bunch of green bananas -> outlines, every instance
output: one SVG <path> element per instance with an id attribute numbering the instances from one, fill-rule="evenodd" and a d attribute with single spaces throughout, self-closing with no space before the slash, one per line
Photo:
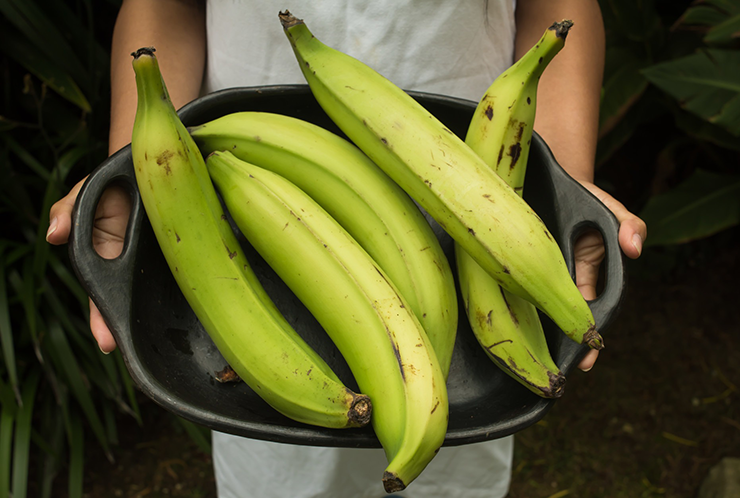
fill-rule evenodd
<path id="1" fill-rule="evenodd" d="M 417 203 L 455 239 L 460 290 L 473 331 L 496 364 L 541 396 L 554 397 L 561 393 L 564 377 L 550 357 L 536 310 L 546 313 L 571 339 L 599 349 L 602 343 L 589 308 L 568 273 L 559 248 L 538 216 L 500 174 L 514 170 L 523 178 L 533 123 L 537 81 L 544 67 L 563 45 L 570 23 L 556 23 L 527 55 L 494 82 L 477 110 L 465 143 L 394 84 L 360 62 L 321 43 L 300 20 L 285 12 L 279 16 L 315 99 L 352 142 L 304 120 L 266 112 L 236 112 L 188 129 L 180 121 L 167 93 L 153 49 L 143 48 L 133 54 L 139 99 L 132 139 L 132 156 L 143 205 L 173 276 L 201 323 L 236 374 L 276 410 L 299 422 L 333 428 L 355 427 L 370 423 L 389 460 L 382 479 L 388 493 L 404 489 L 423 471 L 444 442 L 449 415 L 446 381 L 458 326 L 457 292 L 452 268 Z M 250 267 L 230 225 L 218 194 L 241 233 L 312 313 L 343 356 L 362 394 L 352 392 L 300 337 L 270 300 Z"/>

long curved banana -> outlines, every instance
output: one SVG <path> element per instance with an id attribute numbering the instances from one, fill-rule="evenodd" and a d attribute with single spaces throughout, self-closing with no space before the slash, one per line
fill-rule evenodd
<path id="1" fill-rule="evenodd" d="M 491 359 L 508 374 L 540 396 L 548 398 L 561 397 L 565 383 L 565 376 L 552 359 L 536 307 L 529 302 L 505 290 L 456 243 L 455 249 L 458 276 L 462 297 L 471 327 L 477 339 Z M 480 100 L 470 124 L 465 142 L 517 192 L 522 195 L 523 187 L 535 116 L 538 81 L 548 64 L 562 48 L 572 22 L 564 21 L 548 28 L 540 40 L 512 66 L 496 78 Z"/>
<path id="2" fill-rule="evenodd" d="M 362 426 L 370 420 L 371 405 L 367 396 L 354 393 L 343 384 L 325 362 L 300 337 L 282 316 L 259 283 L 224 215 L 201 154 L 177 115 L 168 95 L 153 48 L 144 48 L 132 53 L 138 97 L 131 147 L 136 179 L 144 207 L 166 261 L 185 298 L 225 359 L 238 375 L 271 406 L 288 417 L 304 423 L 333 428 Z"/>
<path id="3" fill-rule="evenodd" d="M 526 202 L 494 172 L 457 136 L 404 91 L 363 63 L 324 44 L 310 32 L 305 23 L 286 12 L 280 12 L 279 17 L 306 80 L 319 104 L 339 128 L 415 200 L 490 274 L 508 290 L 536 304 L 573 340 L 599 349 L 603 346 L 591 311 L 572 279 L 558 244 L 542 221 Z"/>
<path id="4" fill-rule="evenodd" d="M 274 113 L 256 112 L 236 112 L 188 129 L 203 154 L 227 150 L 241 159 L 274 172 L 286 178 L 308 194 L 345 228 L 382 268 L 403 295 L 423 325 L 446 377 L 448 373 L 457 330 L 458 314 L 456 289 L 452 270 L 435 234 L 421 212 L 407 194 L 355 146 L 332 132 L 304 120 Z"/>
<path id="5" fill-rule="evenodd" d="M 442 371 L 421 325 L 393 284 L 363 248 L 324 210 L 304 192 L 281 176 L 243 161 L 228 152 L 214 152 L 205 159 L 210 174 L 236 224 L 255 248 L 317 319 L 344 357 L 362 392 L 368 394 L 373 404 L 372 425 L 389 461 L 383 479 L 387 490 L 402 490 L 422 471 L 442 444 L 446 433 L 448 414 L 447 392 Z"/>

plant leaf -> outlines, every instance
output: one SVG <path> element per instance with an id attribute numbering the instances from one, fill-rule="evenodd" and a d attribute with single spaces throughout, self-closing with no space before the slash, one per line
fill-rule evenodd
<path id="1" fill-rule="evenodd" d="M 85 81 L 88 77 L 87 71 L 79 59 L 75 50 L 71 47 L 66 38 L 59 30 L 55 22 L 47 16 L 34 0 L 0 0 L 0 10 L 11 23 L 24 35 L 26 40 L 34 44 L 44 54 L 47 59 L 55 61 L 67 72 L 79 81 Z"/>
<path id="2" fill-rule="evenodd" d="M 72 76 L 54 62 L 46 57 L 38 48 L 24 40 L 13 36 L 0 30 L 0 45 L 5 53 L 16 61 L 46 84 L 62 97 L 73 103 L 86 112 L 91 112 L 91 106 Z"/>
<path id="3" fill-rule="evenodd" d="M 703 170 L 697 170 L 687 179 L 671 191 L 652 197 L 639 215 L 648 225 L 648 235 L 646 246 L 679 244 L 713 235 L 740 222 L 740 175 L 722 175 Z"/>
<path id="4" fill-rule="evenodd" d="M 9 376 L 11 387 L 17 394 L 18 384 L 18 380 L 12 326 L 10 318 L 10 308 L 8 299 L 6 279 L 5 240 L 0 243 L 0 349 L 2 353 L 4 364 Z"/>
<path id="5" fill-rule="evenodd" d="M 84 433 L 82 425 L 82 421 L 80 417 L 73 417 L 71 421 L 71 435 L 69 443 L 70 455 L 68 477 L 68 498 L 81 498 L 83 493 L 84 455 Z"/>
<path id="6" fill-rule="evenodd" d="M 11 458 L 13 443 L 13 431 L 17 409 L 9 392 L 10 390 L 8 386 L 3 386 L 4 390 L 7 390 L 10 400 L 4 399 L 0 411 L 0 498 L 8 498 L 8 493 L 10 489 L 10 480 L 12 459 Z"/>
<path id="7" fill-rule="evenodd" d="M 23 404 L 17 414 L 14 435 L 12 465 L 12 498 L 25 498 L 27 493 L 28 471 L 30 456 L 30 443 L 31 439 L 33 407 L 41 371 L 36 369 L 23 381 L 22 394 Z"/>
<path id="8" fill-rule="evenodd" d="M 606 134 L 622 119 L 629 108 L 637 102 L 649 84 L 639 70 L 648 65 L 647 61 L 639 60 L 632 51 L 619 49 L 610 51 L 607 57 L 613 67 L 607 72 L 603 87 L 602 99 L 600 105 L 600 134 Z"/>
<path id="9" fill-rule="evenodd" d="M 62 328 L 57 321 L 49 323 L 48 334 L 51 347 L 49 353 L 59 370 L 63 372 L 67 385 L 86 417 L 88 424 L 97 438 L 102 448 L 108 453 L 108 445 L 103 424 L 95 408 L 92 396 L 86 387 L 78 363 Z M 70 427 L 73 431 L 75 427 Z"/>
<path id="10" fill-rule="evenodd" d="M 676 99 L 682 108 L 726 129 L 735 136 L 740 136 L 740 52 L 720 49 L 705 49 L 689 56 L 655 65 L 645 69 L 643 73 L 649 81 Z"/>
<path id="11" fill-rule="evenodd" d="M 711 28 L 703 40 L 708 44 L 712 44 L 723 45 L 735 42 L 740 36 L 740 15 L 737 15 Z"/>
<path id="12" fill-rule="evenodd" d="M 175 416 L 176 419 L 188 434 L 193 442 L 205 453 L 211 453 L 211 446 L 209 437 L 210 431 L 204 427 L 182 418 L 178 416 Z"/>

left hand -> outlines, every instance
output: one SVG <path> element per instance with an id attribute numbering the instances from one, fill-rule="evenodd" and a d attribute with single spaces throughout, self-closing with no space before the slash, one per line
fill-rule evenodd
<path id="1" fill-rule="evenodd" d="M 599 273 L 599 267 L 605 256 L 605 249 L 601 234 L 595 230 L 589 230 L 580 236 L 574 246 L 576 277 L 576 283 L 581 293 L 586 300 L 592 300 L 596 298 L 596 289 Z M 592 183 L 581 181 L 581 185 L 598 198 L 616 217 L 620 225 L 618 238 L 621 249 L 628 258 L 635 259 L 641 255 L 643 243 L 647 236 L 647 228 L 645 223 L 638 217 L 625 208 L 625 206 L 610 195 Z M 577 367 L 584 371 L 589 371 L 593 366 L 598 356 L 598 351 L 590 350 Z"/>

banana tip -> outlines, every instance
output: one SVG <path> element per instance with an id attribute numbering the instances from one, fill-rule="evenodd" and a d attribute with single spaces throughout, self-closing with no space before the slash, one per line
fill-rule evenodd
<path id="1" fill-rule="evenodd" d="M 369 396 L 365 395 L 355 395 L 348 414 L 349 422 L 352 427 L 362 427 L 366 425 L 370 422 L 372 413 L 372 405 Z"/>
<path id="2" fill-rule="evenodd" d="M 554 30 L 557 37 L 560 38 L 565 39 L 569 31 L 573 25 L 573 21 L 568 19 L 564 19 L 564 20 L 560 22 L 556 22 L 548 29 Z"/>
<path id="3" fill-rule="evenodd" d="M 284 29 L 288 29 L 294 26 L 299 24 L 303 24 L 303 20 L 297 18 L 290 13 L 288 9 L 284 11 L 280 11 L 278 15 L 281 23 Z"/>
<path id="4" fill-rule="evenodd" d="M 583 338 L 583 343 L 587 344 L 591 349 L 600 350 L 604 348 L 604 342 L 602 336 L 598 332 L 593 324 L 586 333 Z"/>
<path id="5" fill-rule="evenodd" d="M 566 379 L 565 375 L 561 371 L 556 374 L 549 372 L 548 374 L 550 382 L 549 389 L 546 389 L 544 393 L 544 397 L 556 399 L 562 397 L 566 383 Z"/>
<path id="6" fill-rule="evenodd" d="M 397 474 L 391 472 L 385 471 L 382 480 L 384 488 L 387 493 L 393 493 L 402 491 L 406 488 L 406 484 L 399 478 Z"/>
<path id="7" fill-rule="evenodd" d="M 157 50 L 153 47 L 152 46 L 148 47 L 144 47 L 140 48 L 130 54 L 135 58 L 133 59 L 138 59 L 140 56 L 145 55 L 150 56 L 154 56 L 154 52 Z"/>

